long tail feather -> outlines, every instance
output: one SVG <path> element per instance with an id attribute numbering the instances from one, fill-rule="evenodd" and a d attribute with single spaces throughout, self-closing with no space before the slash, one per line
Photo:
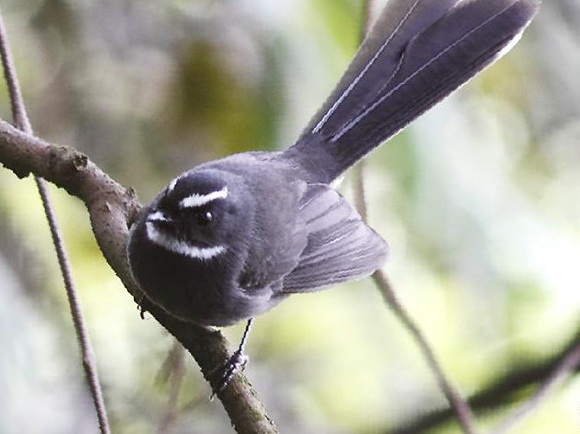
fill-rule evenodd
<path id="1" fill-rule="evenodd" d="M 440 101 L 506 52 L 513 46 L 538 10 L 539 0 L 399 0 L 391 0 L 329 99 L 311 122 L 296 144 L 285 152 L 286 157 L 294 159 L 311 174 L 315 182 L 330 182 L 374 148 L 396 133 L 421 114 Z"/>

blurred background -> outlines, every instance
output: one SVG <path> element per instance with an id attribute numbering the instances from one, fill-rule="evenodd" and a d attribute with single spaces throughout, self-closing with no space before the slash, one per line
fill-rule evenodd
<path id="1" fill-rule="evenodd" d="M 532 393 L 560 353 L 580 335 L 580 3 L 576 0 L 548 0 L 516 49 L 368 158 L 365 173 L 371 223 L 391 245 L 391 256 L 385 268 L 401 299 L 427 335 L 452 380 L 466 396 L 480 395 L 476 409 L 482 427 L 491 428 Z M 199 163 L 235 152 L 290 146 L 336 82 L 357 46 L 363 18 L 362 0 L 1 0 L 24 94 L 36 134 L 49 141 L 78 148 L 120 182 L 136 189 L 142 202 L 149 201 L 173 176 Z M 398 433 L 434 412 L 431 433 L 458 433 L 456 425 L 441 412 L 447 405 L 416 346 L 390 312 L 370 279 L 314 294 L 293 297 L 257 321 L 247 351 L 252 361 L 246 370 L 282 433 Z M 8 170 L 0 169 L 0 428 L 1 433 L 97 433 L 97 425 L 85 383 L 64 292 L 38 195 L 31 179 L 19 180 Z M 58 189 L 53 189 L 96 353 L 114 433 L 163 433 L 171 387 L 162 367 L 175 342 L 149 315 L 141 321 L 136 305 L 104 261 L 94 241 L 83 204 Z M 185 357 L 186 372 L 179 399 L 181 411 L 165 433 L 222 433 L 232 431 L 219 401 L 208 402 L 209 391 L 192 359 Z M 559 387 L 514 433 L 578 432 L 580 428 L 580 379 L 574 376 Z M 0 117 L 11 119 L 5 87 L 0 88 Z M 234 326 L 224 332 L 236 346 L 242 329 Z M 341 191 L 352 198 L 352 179 L 347 177 Z"/>

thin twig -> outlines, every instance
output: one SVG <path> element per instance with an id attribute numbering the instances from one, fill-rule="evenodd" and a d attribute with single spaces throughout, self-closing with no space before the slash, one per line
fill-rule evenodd
<path id="1" fill-rule="evenodd" d="M 365 161 L 361 160 L 353 169 L 353 195 L 355 206 L 364 222 L 368 221 L 368 209 L 366 201 L 366 193 L 364 179 L 365 165 Z"/>
<path id="2" fill-rule="evenodd" d="M 580 329 L 563 348 L 541 360 L 527 360 L 520 358 L 511 366 L 505 366 L 499 377 L 494 380 L 481 390 L 471 395 L 468 400 L 471 408 L 476 409 L 478 414 L 488 414 L 505 408 L 517 401 L 521 400 L 521 396 L 531 389 L 538 389 L 543 382 L 551 375 L 568 355 L 580 342 Z M 450 407 L 427 410 L 422 414 L 416 414 L 397 426 L 382 431 L 386 434 L 417 434 L 436 430 L 448 422 L 454 417 L 453 411 Z M 573 371 L 577 376 L 580 372 L 580 365 Z"/>
<path id="3" fill-rule="evenodd" d="M 497 428 L 492 431 L 493 434 L 501 434 L 505 433 L 519 423 L 544 401 L 549 396 L 550 392 L 554 389 L 574 372 L 580 365 L 580 342 L 574 345 L 552 372 L 528 401 L 523 404 L 506 418 Z"/>
<path id="4" fill-rule="evenodd" d="M 83 366 L 97 415 L 101 434 L 110 434 L 110 430 L 94 355 L 75 284 L 72 274 L 71 266 L 52 202 L 48 189 L 47 183 L 43 178 L 35 176 L 35 179 L 52 237 L 65 287 L 74 325 L 81 350 Z M 26 110 L 15 69 L 2 14 L 0 13 L 0 53 L 11 104 L 14 125 L 28 135 L 32 135 L 32 128 Z"/>
<path id="5" fill-rule="evenodd" d="M 363 41 L 366 36 L 370 31 L 374 20 L 375 10 L 375 0 L 367 0 L 363 1 L 362 10 L 362 21 L 359 38 L 361 42 Z"/>
<path id="6" fill-rule="evenodd" d="M 475 426 L 473 413 L 469 405 L 445 374 L 443 369 L 426 337 L 412 317 L 399 300 L 392 286 L 385 273 L 381 270 L 374 273 L 372 277 L 382 294 L 386 302 L 398 319 L 411 335 L 422 353 L 437 382 L 439 387 L 444 394 L 450 406 L 453 410 L 462 429 L 467 434 L 473 434 L 478 432 Z"/>
<path id="7" fill-rule="evenodd" d="M 473 413 L 467 402 L 447 377 L 433 350 L 426 337 L 410 314 L 399 300 L 387 276 L 382 270 L 378 270 L 372 277 L 381 292 L 386 303 L 401 323 L 412 336 L 423 355 L 447 401 L 455 413 L 462 430 L 467 434 L 474 434 L 478 431 L 475 426 Z M 368 216 L 368 208 L 366 204 L 364 181 L 364 167 L 362 162 L 357 165 L 355 172 L 355 201 L 360 215 L 366 220 Z M 363 36 L 370 28 L 373 0 L 366 0 L 365 5 L 365 20 L 363 24 Z"/>

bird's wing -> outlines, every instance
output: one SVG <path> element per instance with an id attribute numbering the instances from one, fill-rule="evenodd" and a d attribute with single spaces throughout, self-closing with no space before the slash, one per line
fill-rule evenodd
<path id="1" fill-rule="evenodd" d="M 299 217 L 304 223 L 308 234 L 306 246 L 300 255 L 298 264 L 290 273 L 283 278 L 282 293 L 310 292 L 350 280 L 368 276 L 382 266 L 387 256 L 387 243 L 372 229 L 363 222 L 360 216 L 337 191 L 324 184 L 314 184 L 309 186 L 302 198 L 299 211 Z"/>

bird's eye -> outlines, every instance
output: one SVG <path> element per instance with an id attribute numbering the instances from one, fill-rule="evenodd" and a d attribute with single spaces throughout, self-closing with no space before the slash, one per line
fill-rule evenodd
<path id="1" fill-rule="evenodd" d="M 213 220 L 213 216 L 211 212 L 209 211 L 201 211 L 197 213 L 196 212 L 195 219 L 196 223 L 200 226 L 205 226 L 209 225 L 212 221 Z"/>

